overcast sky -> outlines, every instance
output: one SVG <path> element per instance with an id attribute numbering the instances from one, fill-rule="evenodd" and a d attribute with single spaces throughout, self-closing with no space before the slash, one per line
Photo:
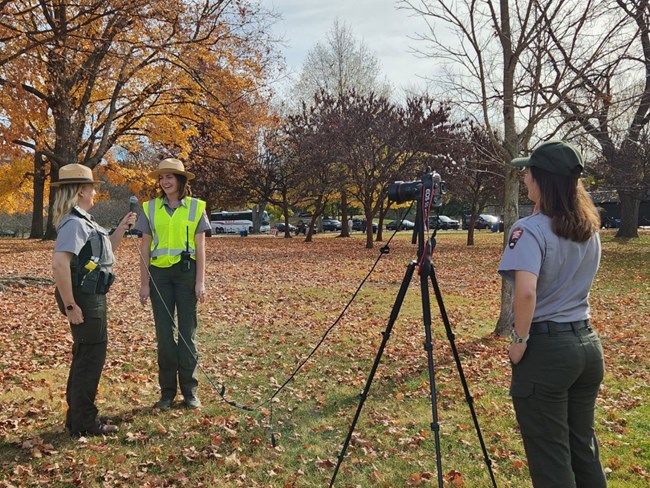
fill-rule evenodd
<path id="1" fill-rule="evenodd" d="M 413 47 L 425 48 L 422 43 L 409 38 L 426 31 L 427 27 L 423 19 L 406 10 L 396 8 L 397 0 L 260 0 L 263 7 L 275 10 L 281 17 L 272 28 L 275 34 L 284 38 L 284 46 L 279 47 L 285 56 L 288 69 L 295 74 L 300 72 L 307 53 L 318 42 L 324 42 L 337 17 L 349 27 L 357 39 L 362 40 L 371 51 L 375 53 L 381 64 L 383 73 L 396 90 L 417 87 L 423 90 L 427 83 L 421 78 L 432 75 L 434 67 L 433 61 L 419 58 L 412 54 Z"/>

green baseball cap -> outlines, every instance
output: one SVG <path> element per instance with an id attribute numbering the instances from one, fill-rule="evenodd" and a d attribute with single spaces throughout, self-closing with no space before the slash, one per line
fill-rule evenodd
<path id="1" fill-rule="evenodd" d="M 525 157 L 513 159 L 511 165 L 517 167 L 529 167 L 534 166 L 552 173 L 567 176 L 577 176 L 582 172 L 584 165 L 580 151 L 573 145 L 564 141 L 548 141 L 537 146 L 533 151 L 529 157 Z"/>

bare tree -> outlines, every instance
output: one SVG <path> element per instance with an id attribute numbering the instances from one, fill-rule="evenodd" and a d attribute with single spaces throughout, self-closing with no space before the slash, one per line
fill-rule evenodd
<path id="1" fill-rule="evenodd" d="M 323 92 L 336 97 L 352 90 L 362 94 L 372 92 L 381 96 L 388 96 L 390 92 L 390 86 L 386 80 L 381 78 L 381 65 L 376 55 L 361 41 L 356 38 L 351 28 L 337 19 L 324 42 L 318 42 L 307 54 L 297 83 L 293 91 L 297 96 L 295 101 L 299 102 L 311 103 L 316 94 Z"/>
<path id="2" fill-rule="evenodd" d="M 429 31 L 416 37 L 427 47 L 418 50 L 419 54 L 429 57 L 441 64 L 442 75 L 435 85 L 441 88 L 447 97 L 452 96 L 459 106 L 486 128 L 492 145 L 500 154 L 504 179 L 504 220 L 507 232 L 518 217 L 519 173 L 507 163 L 530 147 L 533 136 L 544 139 L 556 133 L 560 126 L 550 123 L 549 119 L 559 104 L 559 99 L 544 96 L 543 91 L 548 92 L 551 86 L 556 93 L 567 92 L 580 81 L 580 74 L 565 68 L 561 70 L 547 69 L 552 66 L 546 46 L 551 43 L 551 28 L 561 26 L 563 38 L 574 46 L 582 46 L 593 41 L 591 37 L 582 37 L 589 24 L 575 19 L 593 19 L 607 4 L 596 0 L 561 0 L 542 2 L 535 0 L 400 0 L 401 7 L 413 10 L 424 18 L 429 26 Z M 502 283 L 502 306 L 495 333 L 505 334 L 509 327 L 509 306 L 513 289 L 505 279 Z M 598 35 L 604 37 L 611 31 L 616 31 L 616 26 L 603 25 Z"/>
<path id="3" fill-rule="evenodd" d="M 467 245 L 474 245 L 474 227 L 478 216 L 489 202 L 502 200 L 503 178 L 502 163 L 498 152 L 492 146 L 490 138 L 483 127 L 471 122 L 464 127 L 464 132 L 458 134 L 458 141 L 453 149 L 454 165 L 446 167 L 447 190 L 470 205 L 470 220 L 468 226 Z"/>
<path id="4" fill-rule="evenodd" d="M 575 47 L 568 43 L 562 31 L 553 26 L 552 43 L 548 48 L 553 55 L 553 69 L 567 69 L 579 75 L 580 83 L 572 91 L 548 93 L 548 98 L 559 97 L 563 100 L 557 109 L 572 128 L 582 129 L 587 135 L 587 142 L 595 143 L 595 151 L 601 153 L 606 163 L 601 177 L 610 185 L 616 188 L 621 204 L 621 225 L 615 237 L 638 237 L 639 206 L 642 200 L 647 199 L 650 186 L 650 169 L 647 158 L 648 130 L 650 119 L 650 2 L 646 0 L 628 1 L 616 0 L 615 6 L 599 12 L 600 16 L 593 20 L 591 42 L 580 57 L 575 55 Z M 617 30 L 610 29 L 606 38 L 595 34 L 602 25 L 616 26 Z"/>
<path id="5" fill-rule="evenodd" d="M 361 94 L 374 93 L 378 95 L 389 96 L 391 88 L 387 81 L 381 77 L 381 67 L 378 59 L 363 42 L 357 39 L 351 28 L 342 23 L 337 18 L 325 41 L 317 43 L 308 53 L 298 81 L 293 90 L 297 102 L 311 104 L 320 93 L 324 93 L 335 98 L 339 97 L 353 90 Z M 341 206 L 343 222 L 347 222 L 347 189 L 344 185 L 341 189 Z M 341 236 L 349 238 L 349 230 L 347 225 L 342 225 Z M 339 170 L 343 175 L 347 168 L 342 163 Z"/>

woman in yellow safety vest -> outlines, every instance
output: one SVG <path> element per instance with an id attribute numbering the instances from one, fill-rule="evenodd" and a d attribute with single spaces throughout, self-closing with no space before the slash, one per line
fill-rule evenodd
<path id="1" fill-rule="evenodd" d="M 150 172 L 149 177 L 158 179 L 160 191 L 158 197 L 143 203 L 143 213 L 139 216 L 135 229 L 142 232 L 140 275 L 140 300 L 143 305 L 151 299 L 156 330 L 159 383 L 161 391 L 160 399 L 153 407 L 167 409 L 172 407 L 179 386 L 184 406 L 188 408 L 199 408 L 201 404 L 197 395 L 198 383 L 197 372 L 198 356 L 195 342 L 197 325 L 197 301 L 203 302 L 205 294 L 205 233 L 211 227 L 205 211 L 206 202 L 192 197 L 188 182 L 195 175 L 185 170 L 182 162 L 174 157 L 160 161 L 157 171 Z"/>

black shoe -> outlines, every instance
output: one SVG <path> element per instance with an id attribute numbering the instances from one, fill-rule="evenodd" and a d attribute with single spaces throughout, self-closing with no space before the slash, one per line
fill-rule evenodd
<path id="1" fill-rule="evenodd" d="M 159 401 L 154 404 L 154 408 L 165 410 L 172 408 L 173 404 L 173 399 L 160 399 Z"/>
<path id="2" fill-rule="evenodd" d="M 97 421 L 101 424 L 113 424 L 112 419 L 107 416 L 103 415 L 98 417 L 97 416 Z M 65 428 L 65 429 L 71 432 L 72 430 L 71 424 L 68 419 L 67 421 L 66 419 Z"/>
<path id="3" fill-rule="evenodd" d="M 191 409 L 197 409 L 201 407 L 201 403 L 199 399 L 196 397 L 193 397 L 189 398 L 185 398 L 183 403 L 186 408 Z"/>
<path id="4" fill-rule="evenodd" d="M 77 438 L 85 436 L 113 435 L 119 431 L 118 427 L 114 425 L 105 424 L 101 423 L 97 423 L 97 424 L 90 428 L 84 431 L 76 432 L 72 432 L 71 435 L 73 438 Z"/>
<path id="5" fill-rule="evenodd" d="M 115 425 L 106 424 L 102 423 L 99 423 L 87 431 L 87 434 L 92 436 L 105 435 L 111 435 L 116 434 L 120 429 Z"/>

